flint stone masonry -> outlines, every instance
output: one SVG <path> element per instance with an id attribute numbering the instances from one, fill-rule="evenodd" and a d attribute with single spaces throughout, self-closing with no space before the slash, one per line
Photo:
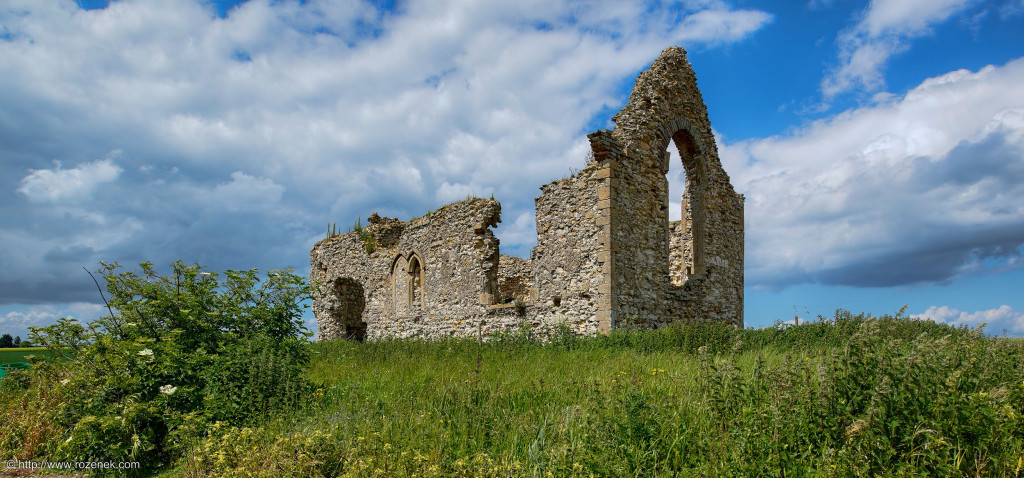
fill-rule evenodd
<path id="1" fill-rule="evenodd" d="M 516 301 L 523 302 L 531 301 L 532 279 L 533 274 L 531 261 L 502 254 L 499 257 L 498 272 L 498 287 L 501 303 L 507 303 Z"/>
<path id="2" fill-rule="evenodd" d="M 743 196 L 734 191 L 719 159 L 708 116 L 684 49 L 672 46 L 639 76 L 626 106 L 612 118 L 616 128 L 589 134 L 592 157 L 583 170 L 543 186 L 535 201 L 537 242 L 528 260 L 499 254 L 499 243 L 491 229 L 500 222 L 500 203 L 477 198 L 451 204 L 407 222 L 371 214 L 367 228 L 319 241 L 311 252 L 311 282 L 315 284 L 313 309 L 319 323 L 320 339 L 355 338 L 473 336 L 526 326 L 544 333 L 563 326 L 579 334 L 605 333 L 617 327 L 653 328 L 677 321 L 743 323 Z M 668 146 L 676 144 L 686 175 L 682 220 L 668 222 Z"/>

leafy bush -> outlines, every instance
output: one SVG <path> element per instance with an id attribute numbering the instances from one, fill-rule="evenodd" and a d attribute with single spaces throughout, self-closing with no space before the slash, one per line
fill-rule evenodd
<path id="1" fill-rule="evenodd" d="M 71 319 L 62 319 L 55 325 L 33 329 L 33 342 L 46 346 L 60 362 L 42 369 L 52 382 L 55 376 L 65 394 L 54 420 L 67 431 L 50 458 L 83 461 L 140 461 L 149 465 L 174 461 L 217 420 L 232 424 L 253 423 L 269 412 L 295 405 L 311 388 L 302 373 L 308 361 L 308 334 L 303 326 L 300 303 L 309 295 L 305 280 L 289 271 L 270 271 L 262 283 L 255 270 L 225 272 L 220 282 L 217 274 L 177 261 L 169 277 L 160 276 L 149 263 L 140 263 L 141 271 L 121 271 L 118 265 L 101 263 L 111 314 L 84 326 Z"/>

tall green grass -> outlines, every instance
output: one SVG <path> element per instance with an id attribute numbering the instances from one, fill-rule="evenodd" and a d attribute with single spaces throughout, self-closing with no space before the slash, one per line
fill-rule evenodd
<path id="1" fill-rule="evenodd" d="M 414 476 L 1019 476 L 1024 451 L 1024 344 L 900 316 L 871 319 L 840 311 L 831 319 L 800 326 L 753 331 L 715 325 L 676 326 L 654 331 L 618 331 L 606 336 L 579 338 L 563 332 L 541 339 L 526 329 L 484 342 L 467 339 L 431 341 L 325 342 L 314 345 L 308 377 L 319 385 L 304 409 L 269 419 L 263 426 L 250 428 L 215 427 L 189 456 L 183 468 L 188 475 Z"/>

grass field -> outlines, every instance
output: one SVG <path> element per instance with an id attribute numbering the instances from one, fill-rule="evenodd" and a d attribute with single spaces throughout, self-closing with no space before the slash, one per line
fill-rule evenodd
<path id="1" fill-rule="evenodd" d="M 904 320 L 807 325 L 787 330 L 746 331 L 717 327 L 616 333 L 606 337 L 558 340 L 547 344 L 515 337 L 479 344 L 472 340 L 355 342 L 336 341 L 316 344 L 308 375 L 320 385 L 306 409 L 278 417 L 257 427 L 217 429 L 193 452 L 185 469 L 195 475 L 262 473 L 321 476 L 891 476 L 900 474 L 939 476 L 1019 476 L 1024 440 L 1020 414 L 1024 409 L 1024 349 L 1019 342 L 982 338 L 967 331 Z"/>
<path id="2" fill-rule="evenodd" d="M 0 364 L 20 362 L 25 362 L 29 361 L 25 357 L 30 355 L 45 356 L 49 355 L 45 348 L 41 347 L 28 347 L 24 348 L 0 348 Z"/>
<path id="3" fill-rule="evenodd" d="M 786 328 L 745 330 L 722 325 L 680 326 L 651 331 L 619 330 L 608 335 L 581 339 L 564 333 L 540 340 L 527 329 L 484 342 L 470 339 L 380 341 L 369 343 L 334 341 L 311 344 L 312 359 L 304 372 L 315 386 L 303 402 L 240 426 L 217 422 L 201 431 L 172 469 L 160 468 L 164 476 L 257 476 L 436 477 L 743 476 L 1019 476 L 1024 466 L 1024 341 L 983 337 L 976 332 L 897 317 L 874 319 L 838 313 L 835 319 Z M 26 393 L 9 389 L 7 410 L 0 409 L 0 457 L 43 456 L 68 440 L 54 411 L 68 401 L 59 394 L 29 385 Z M 121 433 L 119 415 L 109 428 L 96 428 L 96 434 Z M 42 422 L 51 427 L 34 442 L 29 439 Z"/>

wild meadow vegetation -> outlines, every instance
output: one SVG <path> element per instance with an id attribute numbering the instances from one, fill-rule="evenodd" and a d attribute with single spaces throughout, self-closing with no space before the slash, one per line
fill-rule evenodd
<path id="1" fill-rule="evenodd" d="M 255 271 L 227 271 L 223 276 L 177 262 L 168 277 L 161 276 L 146 262 L 137 271 L 123 271 L 115 264 L 102 264 L 110 315 L 86 325 L 64 318 L 54 325 L 33 330 L 32 343 L 47 347 L 49 357 L 34 357 L 30 373 L 7 374 L 0 389 L 0 453 L 7 459 L 65 461 L 141 462 L 143 472 L 151 472 L 174 464 L 219 423 L 256 423 L 272 410 L 295 409 L 313 390 L 303 375 L 310 351 L 307 336 L 303 335 L 300 302 L 308 295 L 305 280 L 287 271 L 269 272 L 262 281 Z"/>
<path id="2" fill-rule="evenodd" d="M 564 333 L 543 344 L 525 331 L 482 343 L 471 340 L 316 343 L 307 376 L 318 386 L 307 408 L 257 427 L 220 429 L 187 459 L 189 473 L 223 475 L 257 472 L 269 476 L 291 472 L 315 476 L 972 476 L 1018 476 L 1024 440 L 1020 414 L 1024 405 L 1024 351 L 1018 343 L 982 337 L 976 332 L 898 317 L 869 318 L 839 312 L 834 319 L 780 330 L 736 330 L 726 326 L 683 326 L 654 331 L 620 331 L 600 338 L 575 338 Z"/>
<path id="3" fill-rule="evenodd" d="M 1024 343 L 902 316 L 867 317 L 838 310 L 834 317 L 794 327 L 744 330 L 722 325 L 679 325 L 653 331 L 619 330 L 605 336 L 579 338 L 564 331 L 538 338 L 527 328 L 486 340 L 466 339 L 307 343 L 299 322 L 299 301 L 307 291 L 299 278 L 280 271 L 261 283 L 254 273 L 226 272 L 224 281 L 179 263 L 170 279 L 147 270 L 127 273 L 111 268 L 105 272 L 113 315 L 84 329 L 67 322 L 39 331 L 33 342 L 50 344 L 56 359 L 38 360 L 31 372 L 4 382 L 0 405 L 0 454 L 5 458 L 141 461 L 147 473 L 194 476 L 1020 476 L 1024 462 Z"/>

